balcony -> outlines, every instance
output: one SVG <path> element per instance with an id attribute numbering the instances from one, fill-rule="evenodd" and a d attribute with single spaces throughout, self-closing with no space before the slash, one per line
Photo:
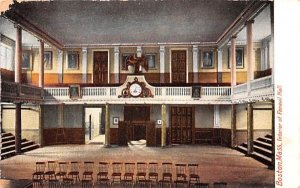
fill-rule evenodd
<path id="1" fill-rule="evenodd" d="M 163 104 L 161 103 L 170 104 L 223 104 L 242 103 L 266 100 L 274 99 L 274 93 L 271 76 L 261 78 L 251 81 L 250 88 L 250 92 L 249 92 L 247 83 L 241 84 L 234 87 L 231 93 L 231 87 L 200 87 L 200 97 L 192 97 L 193 87 L 155 87 L 148 84 L 143 76 L 138 76 L 139 81 L 145 83 L 145 86 L 150 90 L 153 97 L 121 97 L 122 90 L 127 87 L 126 85 L 134 80 L 135 76 L 129 76 L 123 85 L 116 87 L 80 87 L 80 97 L 75 99 L 71 99 L 69 93 L 69 87 L 46 87 L 43 92 L 41 88 L 35 86 L 20 84 L 4 81 L 1 82 L 1 101 L 6 102 L 25 102 L 51 104 L 63 103 L 70 104 L 103 104 L 107 103 L 114 104 Z"/>
<path id="2" fill-rule="evenodd" d="M 247 83 L 242 84 L 238 85 L 233 88 L 232 102 L 235 103 L 241 103 L 258 101 L 262 101 L 274 99 L 274 88 L 272 82 L 272 75 L 268 76 L 257 79 L 251 81 L 249 91 Z"/>

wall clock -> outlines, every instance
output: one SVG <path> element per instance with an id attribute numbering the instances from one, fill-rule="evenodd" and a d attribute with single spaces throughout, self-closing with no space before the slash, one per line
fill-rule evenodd
<path id="1" fill-rule="evenodd" d="M 121 95 L 117 96 L 120 98 L 121 97 L 126 98 L 133 97 L 137 98 L 138 97 L 144 98 L 149 97 L 153 97 L 153 96 L 150 89 L 145 86 L 147 85 L 143 82 L 138 81 L 138 79 L 139 78 L 135 77 L 133 82 L 128 82 L 125 89 L 124 87 L 123 91 L 122 89 Z"/>

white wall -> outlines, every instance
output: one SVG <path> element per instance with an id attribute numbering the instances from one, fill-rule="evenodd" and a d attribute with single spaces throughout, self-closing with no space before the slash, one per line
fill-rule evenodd
<path id="1" fill-rule="evenodd" d="M 214 124 L 214 106 L 212 105 L 200 105 L 195 107 L 195 128 L 213 128 Z"/>

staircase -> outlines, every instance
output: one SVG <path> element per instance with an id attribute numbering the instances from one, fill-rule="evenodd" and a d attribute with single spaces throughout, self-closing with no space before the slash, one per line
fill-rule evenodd
<path id="1" fill-rule="evenodd" d="M 5 159 L 15 155 L 15 137 L 13 134 L 9 133 L 1 133 L 2 138 L 1 141 L 2 145 L 1 152 L 1 159 Z M 40 147 L 39 146 L 39 145 L 32 141 L 30 141 L 26 139 L 22 139 L 21 147 L 21 151 L 24 152 L 30 151 L 35 149 Z"/>
<path id="2" fill-rule="evenodd" d="M 251 157 L 269 166 L 271 166 L 272 162 L 272 135 L 269 135 L 269 134 L 264 137 L 261 137 L 253 141 L 253 149 L 254 151 Z M 236 148 L 239 151 L 245 154 L 247 154 L 247 143 L 244 143 L 242 144 Z"/>

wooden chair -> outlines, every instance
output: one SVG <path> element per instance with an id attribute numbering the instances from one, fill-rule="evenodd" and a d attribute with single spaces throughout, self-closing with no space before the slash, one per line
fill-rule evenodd
<path id="1" fill-rule="evenodd" d="M 214 184 L 214 188 L 227 188 L 227 183 L 225 182 L 215 182 Z"/>
<path id="2" fill-rule="evenodd" d="M 147 173 L 147 163 L 143 162 L 137 162 L 137 166 L 136 181 L 137 184 L 141 184 L 139 183 L 145 184 L 147 181 L 147 177 L 146 179 Z"/>
<path id="3" fill-rule="evenodd" d="M 109 169 L 109 163 L 105 162 L 99 162 L 98 167 L 97 181 L 99 184 L 106 183 L 104 184 L 109 185 L 108 171 Z"/>
<path id="4" fill-rule="evenodd" d="M 198 164 L 188 164 L 189 178 L 189 187 L 191 184 L 200 183 L 200 178 L 198 174 Z"/>
<path id="5" fill-rule="evenodd" d="M 122 165 L 124 165 L 120 162 L 113 162 L 112 165 L 112 172 L 111 177 L 112 179 L 112 183 L 119 182 L 117 183 L 121 183 L 122 169 Z"/>
<path id="6" fill-rule="evenodd" d="M 186 164 L 175 164 L 176 171 L 176 175 L 175 186 L 179 185 L 177 184 L 182 184 L 184 185 L 188 183 L 187 179 L 186 170 Z"/>
<path id="7" fill-rule="evenodd" d="M 158 163 L 154 162 L 150 162 L 148 166 L 148 179 L 150 182 L 150 183 L 154 180 L 157 185 L 158 181 Z"/>
<path id="8" fill-rule="evenodd" d="M 67 162 L 58 162 L 58 173 L 57 171 L 55 175 L 56 179 L 58 176 L 58 180 L 62 181 L 64 178 L 67 178 L 67 172 L 69 163 Z"/>
<path id="9" fill-rule="evenodd" d="M 166 187 L 168 184 L 171 188 L 172 184 L 172 163 L 170 162 L 165 162 L 163 163 L 162 164 L 162 178 L 159 182 L 162 187 Z"/>
<path id="10" fill-rule="evenodd" d="M 68 173 L 68 178 L 71 178 L 74 184 L 75 183 L 80 181 L 79 172 L 80 167 L 80 163 L 76 161 L 71 161 L 71 168 L 69 172 Z"/>
<path id="11" fill-rule="evenodd" d="M 45 172 L 45 176 L 46 180 L 48 175 L 48 181 L 51 182 L 49 181 L 54 180 L 56 179 L 55 174 L 57 164 L 56 161 L 48 161 L 47 164 L 47 171 Z"/>
<path id="12" fill-rule="evenodd" d="M 94 162 L 90 161 L 85 161 L 84 163 L 84 167 L 82 179 L 82 186 L 85 187 L 93 186 L 93 174 L 94 166 Z"/>
<path id="13" fill-rule="evenodd" d="M 44 162 L 36 162 L 36 171 L 32 174 L 32 178 L 33 184 L 34 184 L 37 185 L 35 184 L 43 185 L 43 182 L 45 178 L 45 171 L 46 163 Z"/>
<path id="14" fill-rule="evenodd" d="M 124 166 L 125 170 L 122 182 L 123 182 L 123 185 L 129 185 L 133 186 L 134 182 L 134 178 L 132 177 L 134 177 L 135 163 L 125 163 Z"/>

